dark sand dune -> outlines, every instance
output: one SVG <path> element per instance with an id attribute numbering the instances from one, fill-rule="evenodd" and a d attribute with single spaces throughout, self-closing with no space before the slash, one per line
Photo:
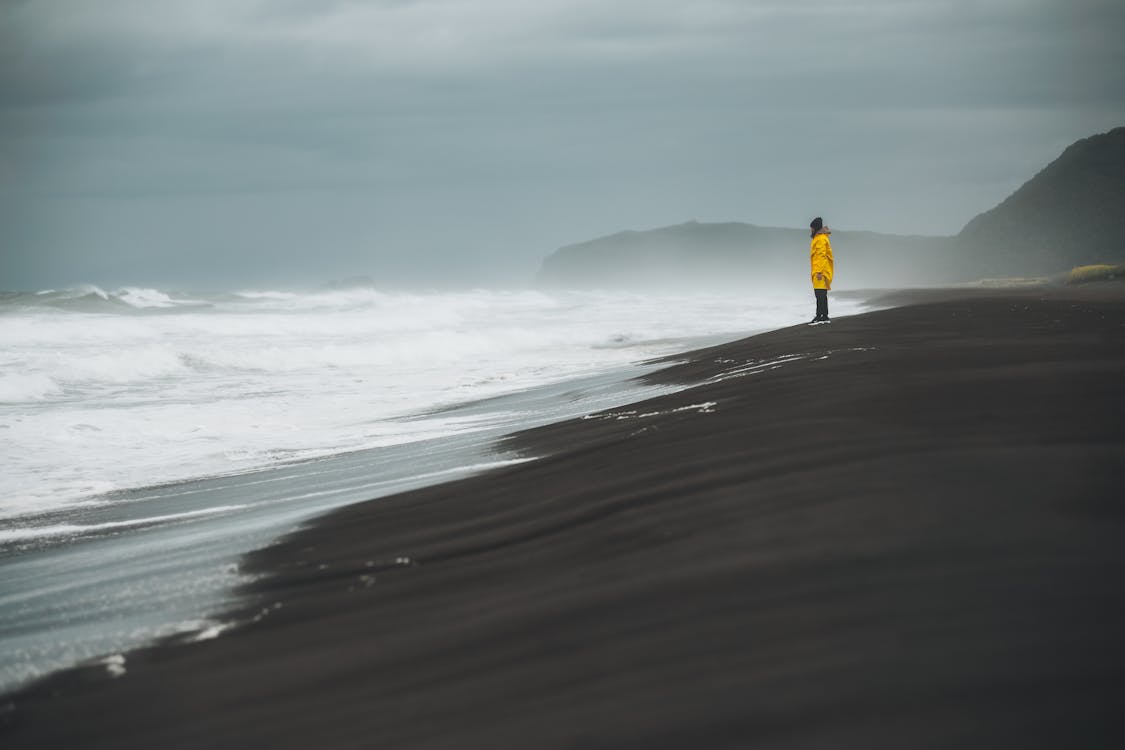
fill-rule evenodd
<path id="1" fill-rule="evenodd" d="M 692 354 L 656 377 L 706 384 L 604 415 L 534 430 L 512 440 L 538 462 L 339 511 L 249 561 L 269 575 L 253 591 L 268 616 L 210 642 L 131 653 L 124 678 L 109 679 L 95 669 L 64 674 L 14 698 L 0 739 L 4 747 L 711 748 L 1124 747 L 1125 699 L 1125 296 L 1118 287 L 919 297 L 920 304 L 835 321 L 831 326 L 790 328 Z"/>

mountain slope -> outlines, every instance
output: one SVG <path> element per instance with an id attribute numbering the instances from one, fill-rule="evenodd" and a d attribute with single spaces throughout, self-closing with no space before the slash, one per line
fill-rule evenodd
<path id="1" fill-rule="evenodd" d="M 970 221 L 958 236 L 958 245 L 975 266 L 988 273 L 1010 275 L 1053 274 L 1081 264 L 1125 262 L 1125 241 L 1120 223 L 1125 216 L 1125 126 L 1078 141 L 1000 204 Z"/>

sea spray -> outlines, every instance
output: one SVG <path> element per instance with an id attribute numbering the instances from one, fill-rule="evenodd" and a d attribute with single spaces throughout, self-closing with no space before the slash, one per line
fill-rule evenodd
<path id="1" fill-rule="evenodd" d="M 410 293 L 359 289 L 312 291 L 248 290 L 236 293 L 201 294 L 128 287 L 110 291 L 86 286 L 34 294 L 4 295 L 0 308 L 0 441 L 6 468 L 0 479 L 0 517 L 60 507 L 110 490 L 257 469 L 274 464 L 479 429 L 473 421 L 443 418 L 437 412 L 451 405 L 534 387 L 677 351 L 704 337 L 732 337 L 801 320 L 807 299 L 770 300 L 730 295 L 651 295 L 599 292 L 485 291 Z"/>

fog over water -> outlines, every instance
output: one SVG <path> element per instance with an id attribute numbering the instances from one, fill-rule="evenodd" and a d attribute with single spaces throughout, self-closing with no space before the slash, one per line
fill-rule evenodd
<path id="1" fill-rule="evenodd" d="M 694 219 L 799 227 L 821 214 L 836 228 L 931 234 L 954 234 L 976 213 L 993 206 L 1074 140 L 1125 122 L 1125 5 L 1116 2 L 1035 0 L 877 0 L 865 3 L 710 0 L 550 0 L 521 4 L 501 0 L 362 3 L 242 0 L 177 2 L 25 0 L 0 4 L 0 289 L 36 290 L 84 283 L 228 289 L 248 284 L 315 283 L 361 273 L 386 286 L 517 284 L 530 280 L 543 257 L 559 246 L 628 228 L 641 229 Z"/>

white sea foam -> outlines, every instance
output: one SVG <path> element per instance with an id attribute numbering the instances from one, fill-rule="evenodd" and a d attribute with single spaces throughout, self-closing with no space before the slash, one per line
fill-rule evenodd
<path id="1" fill-rule="evenodd" d="M 83 284 L 71 289 L 64 293 L 67 297 L 76 298 L 89 295 L 94 295 L 104 300 L 109 300 L 109 294 L 96 285 L 88 284 Z"/>
<path id="2" fill-rule="evenodd" d="M 38 402 L 60 393 L 60 388 L 57 382 L 47 375 L 39 373 L 5 373 L 0 375 L 0 403 Z"/>
<path id="3" fill-rule="evenodd" d="M 234 625 L 232 623 L 212 623 L 202 628 L 188 639 L 189 642 L 200 642 L 216 638 Z"/>
<path id="4" fill-rule="evenodd" d="M 169 295 L 158 290 L 132 287 L 125 287 L 115 291 L 113 296 L 134 307 L 141 308 L 154 307 L 158 308 L 174 306 L 176 304 Z"/>
<path id="5" fill-rule="evenodd" d="M 0 529 L 0 544 L 18 542 L 47 537 L 85 535 L 133 527 L 146 526 L 204 516 L 228 513 L 243 509 L 246 505 L 228 505 L 201 509 L 193 511 L 94 524 L 57 524 L 7 529 Z"/>
<path id="6" fill-rule="evenodd" d="M 659 296 L 602 292 L 474 291 L 431 293 L 390 293 L 366 288 L 311 292 L 248 290 L 235 294 L 186 296 L 168 291 L 128 287 L 109 293 L 98 287 L 84 286 L 37 295 L 22 295 L 0 306 L 0 484 L 0 518 L 58 508 L 109 490 L 247 470 L 272 464 L 482 429 L 483 423 L 439 414 L 442 407 L 585 375 L 683 349 L 701 336 L 731 337 L 804 320 L 808 300 L 799 295 L 782 301 L 733 296 Z"/>
<path id="7" fill-rule="evenodd" d="M 114 678 L 120 677 L 126 674 L 126 657 L 122 654 L 115 654 L 102 658 L 98 663 L 105 667 L 109 675 Z"/>

